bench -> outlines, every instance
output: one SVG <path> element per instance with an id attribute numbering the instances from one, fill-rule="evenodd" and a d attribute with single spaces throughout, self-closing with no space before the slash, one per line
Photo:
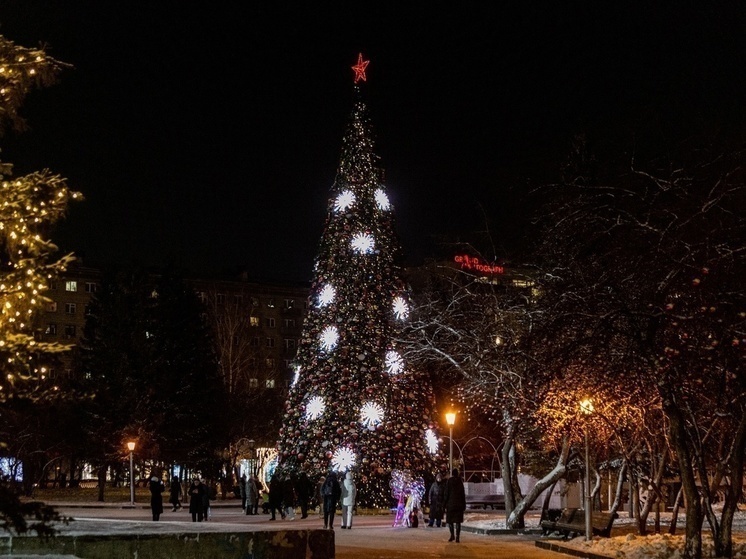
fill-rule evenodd
<path id="1" fill-rule="evenodd" d="M 563 535 L 564 539 L 574 537 L 585 533 L 585 510 L 576 508 L 565 508 L 556 520 L 542 520 L 540 524 L 542 528 L 543 535 L 547 535 L 553 532 L 557 532 Z M 614 519 L 618 517 L 617 513 L 591 512 L 591 522 L 592 534 L 604 537 L 610 537 L 611 530 Z"/>
<path id="2" fill-rule="evenodd" d="M 486 509 L 488 505 L 494 511 L 495 507 L 504 508 L 505 504 L 504 495 L 492 494 L 477 494 L 475 495 L 466 495 L 466 503 L 467 507 L 480 507 Z"/>

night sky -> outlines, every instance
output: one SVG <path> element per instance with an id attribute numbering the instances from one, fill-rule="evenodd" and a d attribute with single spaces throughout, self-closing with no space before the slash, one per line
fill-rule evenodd
<path id="1" fill-rule="evenodd" d="M 177 264 L 196 276 L 243 268 L 255 279 L 309 281 L 340 153 L 342 136 L 352 105 L 352 67 L 360 51 L 370 62 L 362 92 L 368 103 L 407 265 L 437 254 L 438 239 L 472 240 L 487 228 L 492 232 L 498 257 L 508 256 L 523 242 L 521 200 L 526 177 L 552 181 L 575 133 L 630 137 L 638 123 L 653 119 L 661 143 L 689 134 L 692 126 L 741 126 L 746 95 L 746 20 L 743 2 L 569 2 L 285 2 L 281 1 L 227 2 L 60 0 L 0 0 L 0 34 L 25 47 L 47 44 L 49 54 L 72 65 L 57 85 L 35 92 L 22 110 L 31 131 L 1 138 L 2 160 L 15 163 L 17 175 L 47 168 L 68 178 L 69 186 L 85 194 L 52 238 L 94 266 L 115 260 L 154 266 Z"/>

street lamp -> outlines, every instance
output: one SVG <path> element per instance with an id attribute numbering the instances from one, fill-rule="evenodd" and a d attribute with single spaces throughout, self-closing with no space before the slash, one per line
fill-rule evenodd
<path id="1" fill-rule="evenodd" d="M 134 477 L 133 458 L 133 454 L 136 444 L 133 440 L 126 443 L 129 450 L 130 470 L 130 488 L 131 506 L 134 506 Z"/>
<path id="2" fill-rule="evenodd" d="M 250 476 L 256 475 L 254 471 L 255 467 L 255 442 L 252 438 L 248 441 L 249 457 L 249 464 Z"/>
<path id="3" fill-rule="evenodd" d="M 592 500 L 590 493 L 590 470 L 589 455 L 588 428 L 586 423 L 584 430 L 585 448 L 585 478 L 584 482 L 585 502 L 585 523 L 586 541 L 590 541 L 592 538 L 591 515 Z M 585 399 L 580 402 L 580 409 L 583 414 L 588 415 L 592 414 L 594 410 L 593 404 L 590 399 Z"/>
<path id="4" fill-rule="evenodd" d="M 449 475 L 451 475 L 453 468 L 453 426 L 455 423 L 456 413 L 451 411 L 445 414 L 446 417 L 446 421 L 449 426 L 449 438 L 450 442 L 449 461 Z"/>

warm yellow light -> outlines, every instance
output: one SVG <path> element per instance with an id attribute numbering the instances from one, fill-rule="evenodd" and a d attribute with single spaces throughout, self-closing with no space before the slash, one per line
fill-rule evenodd
<path id="1" fill-rule="evenodd" d="M 594 412 L 594 408 L 591 399 L 585 399 L 580 402 L 580 406 L 581 412 L 587 415 L 588 415 Z"/>
<path id="2" fill-rule="evenodd" d="M 456 413 L 454 412 L 449 412 L 445 414 L 447 424 L 452 427 L 455 423 Z"/>
<path id="3" fill-rule="evenodd" d="M 127 446 L 130 452 L 134 451 L 136 444 L 134 441 L 129 441 L 131 442 L 127 442 Z"/>

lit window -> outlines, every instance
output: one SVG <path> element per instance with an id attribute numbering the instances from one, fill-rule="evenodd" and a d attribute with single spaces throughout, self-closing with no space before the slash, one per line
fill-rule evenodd
<path id="1" fill-rule="evenodd" d="M 249 385 L 251 388 L 255 388 L 258 387 L 258 379 L 256 378 L 250 378 L 249 381 Z"/>
<path id="2" fill-rule="evenodd" d="M 56 335 L 57 333 L 57 324 L 55 323 L 48 323 L 45 333 L 48 335 Z"/>
<path id="3" fill-rule="evenodd" d="M 77 281 L 73 280 L 70 280 L 65 282 L 65 290 L 69 292 L 77 292 Z"/>
<path id="4" fill-rule="evenodd" d="M 201 291 L 197 293 L 198 298 L 200 301 L 203 304 L 207 302 L 207 294 L 204 292 Z"/>
<path id="5" fill-rule="evenodd" d="M 57 312 L 57 302 L 51 301 L 46 304 L 46 311 L 49 312 Z"/>
<path id="6" fill-rule="evenodd" d="M 265 387 L 269 389 L 271 389 L 275 388 L 275 379 L 266 379 L 265 383 Z"/>
<path id="7" fill-rule="evenodd" d="M 266 359 L 265 360 L 265 364 L 268 369 L 273 370 L 275 369 L 276 365 L 276 360 L 273 358 L 268 358 Z"/>
<path id="8" fill-rule="evenodd" d="M 258 317 L 254 316 L 251 316 L 250 319 L 250 326 L 253 327 L 257 327 L 260 325 L 260 321 Z"/>

